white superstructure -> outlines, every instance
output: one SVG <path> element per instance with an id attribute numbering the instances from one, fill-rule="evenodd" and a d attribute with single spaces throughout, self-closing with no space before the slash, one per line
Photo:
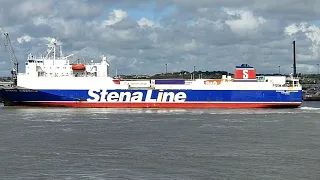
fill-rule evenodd
<path id="1" fill-rule="evenodd" d="M 60 88 L 58 87 L 67 88 L 83 88 L 88 86 L 93 87 L 98 85 L 102 82 L 113 85 L 114 84 L 111 77 L 109 75 L 109 64 L 107 60 L 107 57 L 103 56 L 101 62 L 96 63 L 92 60 L 88 63 L 73 63 L 68 59 L 74 55 L 72 54 L 64 56 L 62 50 L 62 46 L 57 46 L 57 42 L 54 38 L 48 45 L 47 51 L 45 55 L 37 56 L 30 53 L 27 58 L 27 60 L 25 63 L 25 73 L 18 73 L 17 78 L 17 86 L 20 87 L 34 89 L 41 89 Z"/>
<path id="2" fill-rule="evenodd" d="M 61 77 L 65 76 L 70 77 L 85 77 L 83 76 L 92 77 L 108 77 L 109 64 L 105 55 L 100 63 L 93 63 L 93 59 L 91 63 L 86 63 L 85 69 L 72 69 L 78 64 L 70 64 L 69 57 L 73 56 L 73 53 L 67 56 L 63 56 L 62 50 L 62 46 L 59 47 L 59 53 L 57 53 L 58 47 L 55 38 L 48 46 L 47 55 L 38 57 L 29 53 L 26 64 L 26 72 L 18 74 L 21 76 L 36 77 Z"/>
<path id="3" fill-rule="evenodd" d="M 54 39 L 48 44 L 48 48 L 46 54 L 38 57 L 30 53 L 25 64 L 26 69 L 25 73 L 18 73 L 17 78 L 17 86 L 21 88 L 34 89 L 131 89 L 135 88 L 154 89 L 168 89 L 219 90 L 301 90 L 301 87 L 297 78 L 281 76 L 269 76 L 255 77 L 255 69 L 247 69 L 246 67 L 242 67 L 236 71 L 237 76 L 242 77 L 236 79 L 229 76 L 223 75 L 221 79 L 198 79 L 186 80 L 181 83 L 176 84 L 156 83 L 155 80 L 121 80 L 113 79 L 109 74 L 109 64 L 105 56 L 102 57 L 101 62 L 96 63 L 92 60 L 88 63 L 73 63 L 68 59 L 74 55 L 72 54 L 64 56 L 62 52 L 62 47 L 57 45 L 57 41 Z M 244 81 L 238 82 L 239 79 L 242 80 L 254 80 L 252 81 Z"/>

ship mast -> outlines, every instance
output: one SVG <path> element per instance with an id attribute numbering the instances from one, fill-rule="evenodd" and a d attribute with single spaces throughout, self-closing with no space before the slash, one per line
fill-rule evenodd
<path id="1" fill-rule="evenodd" d="M 53 62 L 53 65 L 55 65 L 56 56 L 57 52 L 56 53 L 57 49 L 56 47 L 57 45 L 57 41 L 56 39 L 52 39 L 50 43 L 46 45 L 48 45 L 47 53 L 45 57 L 47 59 L 48 59 L 52 58 Z M 62 54 L 62 51 L 59 53 Z"/>
<path id="2" fill-rule="evenodd" d="M 296 47 L 295 49 L 296 45 L 295 47 L 295 41 L 293 41 L 293 77 L 296 77 L 297 76 L 296 67 Z"/>
<path id="3" fill-rule="evenodd" d="M 54 42 L 53 45 L 53 66 L 55 64 L 56 52 L 56 42 Z"/>

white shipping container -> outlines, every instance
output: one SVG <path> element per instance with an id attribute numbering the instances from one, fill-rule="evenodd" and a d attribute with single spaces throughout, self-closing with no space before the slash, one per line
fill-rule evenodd
<path id="1" fill-rule="evenodd" d="M 176 89 L 174 90 L 183 89 L 190 89 L 194 86 L 190 85 L 154 85 L 154 88 L 157 89 Z"/>
<path id="2" fill-rule="evenodd" d="M 185 83 L 185 85 L 189 85 L 193 84 L 194 81 L 190 81 L 186 80 Z"/>
<path id="3" fill-rule="evenodd" d="M 127 81 L 120 81 L 120 85 L 129 85 L 129 82 Z"/>
<path id="4" fill-rule="evenodd" d="M 146 81 L 146 80 L 144 81 L 120 81 L 120 84 L 123 85 L 129 85 L 131 87 L 150 87 L 150 81 Z"/>
<path id="5" fill-rule="evenodd" d="M 272 82 L 273 84 L 282 85 L 286 83 L 286 77 L 284 76 L 265 76 L 265 82 Z"/>

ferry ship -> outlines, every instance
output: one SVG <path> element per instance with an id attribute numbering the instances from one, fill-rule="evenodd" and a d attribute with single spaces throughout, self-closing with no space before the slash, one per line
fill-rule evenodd
<path id="1" fill-rule="evenodd" d="M 296 108 L 300 106 L 302 102 L 302 88 L 297 77 L 289 76 L 257 76 L 254 67 L 244 64 L 235 67 L 235 73 L 233 77 L 228 75 L 222 75 L 221 79 L 146 79 L 134 80 L 114 78 L 110 76 L 109 63 L 104 55 L 99 63 L 93 61 L 81 63 L 72 63 L 69 59 L 73 54 L 66 56 L 62 55 L 61 46 L 57 46 L 57 41 L 52 41 L 48 46 L 46 55 L 38 57 L 29 54 L 25 63 L 25 73 L 17 73 L 16 81 L 16 85 L 10 88 L 5 87 L 0 90 L 0 96 L 5 106 L 40 106 L 63 107 L 90 108 Z"/>

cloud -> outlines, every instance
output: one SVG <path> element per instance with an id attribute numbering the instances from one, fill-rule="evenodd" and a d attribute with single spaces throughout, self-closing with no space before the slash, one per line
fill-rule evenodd
<path id="1" fill-rule="evenodd" d="M 225 23 L 230 26 L 231 30 L 235 33 L 241 36 L 251 34 L 258 30 L 260 30 L 259 29 L 263 23 L 265 23 L 267 20 L 262 17 L 255 17 L 252 12 L 248 11 L 241 10 L 237 10 L 225 9 L 226 13 L 231 16 L 238 16 L 238 18 L 229 20 L 226 20 Z"/>
<path id="2" fill-rule="evenodd" d="M 101 25 L 102 25 L 102 27 L 113 25 L 127 18 L 128 16 L 126 12 L 120 9 L 118 10 L 112 10 L 114 11 L 110 13 L 108 20 L 103 21 Z"/>
<path id="3" fill-rule="evenodd" d="M 17 38 L 18 43 L 22 43 L 29 42 L 32 40 L 32 37 L 28 35 L 23 35 L 25 36 L 20 36 L 22 37 Z"/>
<path id="4" fill-rule="evenodd" d="M 144 17 L 143 17 L 138 21 L 137 22 L 141 28 L 142 27 L 144 26 L 151 27 L 160 27 L 160 24 L 156 23 L 151 20 L 148 19 Z"/>
<path id="5" fill-rule="evenodd" d="M 21 64 L 29 53 L 44 54 L 47 42 L 54 38 L 61 43 L 66 54 L 75 53 L 74 59 L 86 59 L 98 61 L 102 55 L 107 55 L 111 63 L 112 73 L 125 74 L 149 74 L 165 72 L 165 64 L 168 64 L 168 71 L 193 70 L 193 65 L 199 70 L 226 70 L 233 73 L 235 66 L 244 63 L 248 63 L 256 67 L 258 73 L 271 73 L 278 72 L 278 66 L 281 66 L 281 72 L 292 73 L 292 41 L 296 40 L 297 52 L 298 72 L 307 73 L 316 73 L 319 60 L 320 30 L 319 26 L 320 10 L 320 3 L 315 0 L 311 0 L 304 2 L 286 0 L 280 1 L 271 0 L 263 2 L 256 0 L 200 0 L 196 1 L 174 0 L 157 0 L 152 2 L 145 0 L 134 1 L 130 0 L 106 1 L 102 0 L 72 0 L 68 1 L 46 0 L 39 1 L 33 0 L 20 1 L 16 0 L 6 1 L 0 0 L 0 29 L 9 32 L 15 52 Z M 0 65 L 0 76 L 9 75 L 11 65 L 6 51 L 0 49 L 0 58 L 7 62 Z M 19 68 L 24 72 L 24 66 Z M 0 40 L 4 41 L 2 36 Z"/>
<path id="6" fill-rule="evenodd" d="M 298 24 L 294 23 L 289 26 L 286 27 L 284 31 L 286 34 L 292 37 L 294 37 L 297 35 L 301 34 L 305 40 L 306 40 L 312 43 L 309 46 L 309 50 L 307 54 L 299 54 L 298 58 L 302 61 L 306 61 L 307 63 L 310 61 L 316 61 L 320 59 L 320 55 L 319 53 L 320 49 L 319 44 L 320 46 L 320 28 L 314 25 L 311 25 L 306 23 L 302 23 Z"/>

